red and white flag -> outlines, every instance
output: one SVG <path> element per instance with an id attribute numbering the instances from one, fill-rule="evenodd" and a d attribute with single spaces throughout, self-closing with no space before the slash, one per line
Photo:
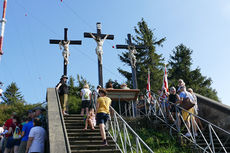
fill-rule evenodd
<path id="1" fill-rule="evenodd" d="M 162 89 L 165 89 L 168 93 L 168 83 L 167 74 L 166 63 L 165 65 L 165 69 L 163 79 L 163 84 Z"/>
<path id="2" fill-rule="evenodd" d="M 147 87 L 147 92 L 148 102 L 150 103 L 151 98 L 151 94 L 150 81 L 150 72 L 148 68 L 148 74 Z"/>

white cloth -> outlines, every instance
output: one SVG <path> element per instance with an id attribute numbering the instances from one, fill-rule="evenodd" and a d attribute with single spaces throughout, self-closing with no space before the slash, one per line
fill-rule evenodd
<path id="1" fill-rule="evenodd" d="M 0 96 L 2 96 L 3 91 L 0 87 Z"/>
<path id="2" fill-rule="evenodd" d="M 197 98 L 195 94 L 192 94 L 192 95 L 194 99 L 195 104 L 194 108 L 195 110 L 195 114 L 198 115 L 198 110 L 199 110 L 197 102 Z"/>
<path id="3" fill-rule="evenodd" d="M 90 96 L 91 92 L 89 89 L 85 88 L 84 87 L 81 91 L 82 95 L 82 100 L 90 100 Z"/>
<path id="4" fill-rule="evenodd" d="M 4 132 L 4 131 L 3 127 L 0 127 L 0 134 Z"/>
<path id="5" fill-rule="evenodd" d="M 29 153 L 34 152 L 44 153 L 44 147 L 46 135 L 46 133 L 44 129 L 45 128 L 43 128 L 39 126 L 35 126 L 37 127 L 33 127 L 30 132 L 29 135 L 29 137 L 33 137 L 34 138 L 31 145 L 29 149 Z"/>

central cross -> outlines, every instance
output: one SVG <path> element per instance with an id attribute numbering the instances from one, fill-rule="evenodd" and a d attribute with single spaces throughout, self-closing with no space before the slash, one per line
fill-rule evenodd
<path id="1" fill-rule="evenodd" d="M 95 48 L 96 52 L 96 53 L 98 57 L 98 72 L 99 82 L 99 86 L 100 84 L 102 88 L 103 86 L 103 79 L 102 66 L 102 62 L 103 48 L 103 44 L 106 39 L 112 40 L 114 39 L 114 35 L 105 34 L 101 34 L 101 23 L 99 22 L 96 24 L 97 28 L 97 33 L 89 33 L 85 32 L 84 35 L 85 38 L 92 38 L 96 41 L 97 45 L 96 50 Z"/>

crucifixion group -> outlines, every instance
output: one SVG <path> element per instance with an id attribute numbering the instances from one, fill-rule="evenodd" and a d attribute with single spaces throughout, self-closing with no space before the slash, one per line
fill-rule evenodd
<path id="1" fill-rule="evenodd" d="M 98 22 L 96 25 L 97 29 L 97 33 L 93 33 L 85 32 L 84 35 L 85 38 L 93 38 L 97 44 L 96 51 L 96 52 L 98 59 L 98 71 L 99 85 L 103 86 L 102 64 L 103 46 L 104 41 L 107 39 L 112 40 L 114 39 L 114 35 L 110 34 L 102 34 L 101 31 L 101 23 Z M 129 55 L 128 55 L 130 62 L 131 67 L 132 69 L 132 73 L 133 85 L 134 89 L 137 89 L 136 70 L 136 58 L 135 54 L 137 53 L 136 49 L 145 49 L 146 47 L 144 46 L 136 45 L 132 43 L 131 38 L 131 34 L 128 34 L 127 45 L 116 45 L 116 48 L 119 49 L 128 49 L 129 51 Z M 69 62 L 69 58 L 70 54 L 69 49 L 69 45 L 81 45 L 82 41 L 78 40 L 68 40 L 67 37 L 67 33 L 68 29 L 66 28 L 64 28 L 64 40 L 58 40 L 50 39 L 50 44 L 59 44 L 60 48 L 62 51 L 62 55 L 64 59 L 64 75 L 67 76 L 67 66 Z"/>

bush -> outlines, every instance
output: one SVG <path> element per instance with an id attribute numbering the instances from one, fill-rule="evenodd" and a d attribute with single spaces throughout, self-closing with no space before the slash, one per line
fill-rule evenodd
<path id="1" fill-rule="evenodd" d="M 72 114 L 79 114 L 81 110 L 81 99 L 76 97 L 76 96 L 69 95 L 68 101 L 68 105 L 69 113 Z"/>

